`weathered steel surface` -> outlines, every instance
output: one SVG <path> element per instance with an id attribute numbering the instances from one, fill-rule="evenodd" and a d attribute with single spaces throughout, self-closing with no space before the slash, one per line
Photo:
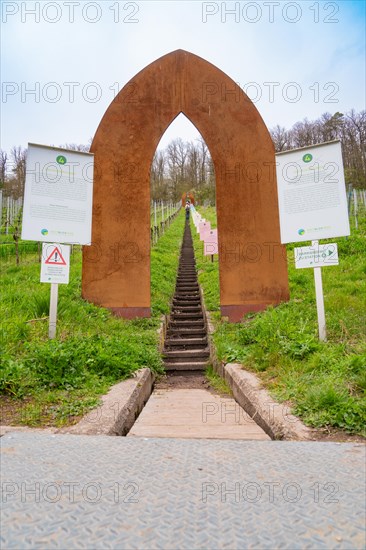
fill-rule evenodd
<path id="1" fill-rule="evenodd" d="M 150 439 L 131 437 L 26 434 L 12 433 L 0 438 L 2 456 L 0 469 L 2 493 L 0 542 L 3 549 L 163 549 L 167 550 L 210 549 L 365 549 L 364 519 L 365 515 L 365 449 L 364 445 L 306 442 L 247 441 L 170 439 Z"/>
<path id="2" fill-rule="evenodd" d="M 215 166 L 218 225 L 219 229 L 220 291 L 221 306 L 233 321 L 244 311 L 257 310 L 288 299 L 287 265 L 280 239 L 276 183 L 274 147 L 266 126 L 254 105 L 240 87 L 224 73 L 203 59 L 183 50 L 177 50 L 157 60 L 138 73 L 121 91 L 106 111 L 94 138 L 91 149 L 95 156 L 95 173 L 92 248 L 84 247 L 83 262 L 83 296 L 90 301 L 112 309 L 119 308 L 120 314 L 128 316 L 126 308 L 150 308 L 150 171 L 152 159 L 161 136 L 179 113 L 183 112 L 201 133 L 208 146 Z M 141 314 L 145 315 L 146 309 L 140 309 Z"/>

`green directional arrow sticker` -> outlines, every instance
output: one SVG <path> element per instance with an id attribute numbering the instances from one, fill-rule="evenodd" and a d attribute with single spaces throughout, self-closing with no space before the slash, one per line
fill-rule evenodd
<path id="1" fill-rule="evenodd" d="M 303 162 L 308 163 L 312 161 L 313 157 L 310 153 L 305 154 L 302 158 Z"/>

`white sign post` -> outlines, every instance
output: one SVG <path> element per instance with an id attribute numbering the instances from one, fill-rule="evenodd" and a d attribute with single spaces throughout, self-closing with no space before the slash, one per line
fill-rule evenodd
<path id="1" fill-rule="evenodd" d="M 49 320 L 49 339 L 54 339 L 56 335 L 57 316 L 58 296 L 58 283 L 51 283 L 50 303 Z"/>
<path id="2" fill-rule="evenodd" d="M 58 294 L 58 284 L 68 284 L 69 280 L 70 258 L 70 245 L 61 245 L 58 243 L 43 243 L 42 252 L 41 274 L 40 281 L 44 283 L 51 283 L 50 305 L 49 320 L 49 338 L 51 339 L 55 338 L 56 332 L 57 316 Z"/>
<path id="3" fill-rule="evenodd" d="M 326 341 L 326 325 L 322 281 L 321 266 L 338 264 L 337 244 L 319 246 L 319 239 L 331 238 L 350 235 L 349 219 L 344 174 L 341 146 L 340 140 L 330 142 L 276 154 L 276 167 L 281 236 L 281 243 L 312 241 L 312 247 L 301 248 L 297 249 L 296 268 L 313 267 L 314 271 L 319 337 L 320 341 Z M 333 253 L 329 254 L 330 246 L 334 247 L 336 258 Z M 328 249 L 328 255 L 323 251 L 324 247 Z"/>
<path id="4" fill-rule="evenodd" d="M 94 156 L 89 153 L 28 143 L 28 148 L 21 238 L 25 240 L 39 241 L 43 242 L 40 282 L 51 283 L 51 289 L 49 323 L 49 338 L 54 338 L 56 333 L 58 290 L 58 284 L 68 284 L 69 280 L 70 254 L 70 246 L 58 243 L 82 244 L 87 245 L 91 243 L 91 233 Z M 51 239 L 58 242 L 49 244 Z"/>
<path id="5" fill-rule="evenodd" d="M 326 341 L 326 325 L 322 279 L 321 267 L 334 265 L 338 265 L 338 252 L 336 243 L 332 243 L 324 245 L 319 245 L 318 241 L 312 241 L 312 246 L 308 247 L 295 248 L 295 262 L 296 268 L 314 268 L 314 277 L 316 297 L 317 312 L 319 337 L 320 341 Z"/>
<path id="6" fill-rule="evenodd" d="M 317 312 L 318 325 L 319 341 L 326 341 L 326 322 L 325 315 L 324 298 L 322 282 L 322 275 L 320 267 L 314 267 L 314 277 L 316 298 Z M 313 241 L 314 244 L 318 241 Z"/>

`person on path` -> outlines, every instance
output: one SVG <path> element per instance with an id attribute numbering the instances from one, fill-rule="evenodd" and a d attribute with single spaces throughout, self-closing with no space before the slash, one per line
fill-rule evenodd
<path id="1" fill-rule="evenodd" d="M 189 218 L 190 212 L 190 204 L 187 200 L 185 208 L 186 214 L 186 220 L 190 219 Z"/>

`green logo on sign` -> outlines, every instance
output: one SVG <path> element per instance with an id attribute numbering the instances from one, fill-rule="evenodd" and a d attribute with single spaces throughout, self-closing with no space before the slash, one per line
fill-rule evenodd
<path id="1" fill-rule="evenodd" d="M 313 158 L 314 157 L 310 154 L 305 154 L 302 158 L 302 160 L 306 163 L 310 163 Z"/>
<path id="2" fill-rule="evenodd" d="M 56 157 L 56 160 L 58 164 L 64 165 L 67 161 L 66 157 L 62 155 L 60 155 Z"/>

